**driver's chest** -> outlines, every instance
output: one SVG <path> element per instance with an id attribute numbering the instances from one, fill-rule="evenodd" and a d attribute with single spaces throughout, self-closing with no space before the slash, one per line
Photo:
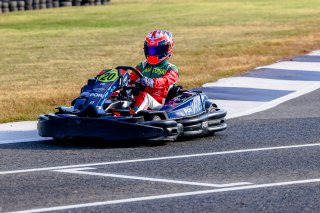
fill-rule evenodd
<path id="1" fill-rule="evenodd" d="M 167 71 L 164 67 L 152 66 L 148 67 L 147 67 L 142 70 L 142 74 L 147 77 L 154 78 L 159 78 L 163 76 Z"/>

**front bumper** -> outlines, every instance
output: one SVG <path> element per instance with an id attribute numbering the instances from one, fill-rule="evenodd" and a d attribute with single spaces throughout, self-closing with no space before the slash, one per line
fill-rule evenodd
<path id="1" fill-rule="evenodd" d="M 158 140 L 177 139 L 179 132 L 177 122 L 170 120 L 147 122 L 143 122 L 143 117 L 127 118 L 122 118 L 120 117 L 116 119 L 112 117 L 91 118 L 85 117 L 69 116 L 71 117 L 65 116 L 62 117 L 58 115 L 53 114 L 49 115 L 40 115 L 38 122 L 38 132 L 41 137 L 52 137 L 56 139 L 75 138 L 99 138 L 110 141 L 129 140 Z"/>

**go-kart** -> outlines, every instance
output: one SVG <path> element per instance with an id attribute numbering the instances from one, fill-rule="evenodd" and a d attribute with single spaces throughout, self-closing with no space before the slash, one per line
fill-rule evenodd
<path id="1" fill-rule="evenodd" d="M 134 99 L 134 95 L 145 88 L 138 82 L 131 82 L 129 76 L 131 72 L 135 72 L 138 76 L 143 77 L 142 73 L 132 67 L 126 66 L 120 66 L 116 68 L 104 70 L 98 74 L 95 78 L 89 79 L 87 84 L 82 87 L 80 96 L 73 100 L 70 107 L 63 106 L 56 108 L 57 112 L 39 116 L 38 123 L 38 132 L 41 137 L 51 137 L 57 140 L 63 140 L 69 138 L 98 138 L 111 141 L 124 140 L 175 140 L 179 138 L 205 135 L 226 129 L 227 125 L 225 122 L 226 111 L 218 108 L 205 94 L 200 91 L 186 91 L 180 86 L 172 86 L 169 91 L 164 104 L 160 110 L 143 110 L 136 113 L 131 109 Z"/>

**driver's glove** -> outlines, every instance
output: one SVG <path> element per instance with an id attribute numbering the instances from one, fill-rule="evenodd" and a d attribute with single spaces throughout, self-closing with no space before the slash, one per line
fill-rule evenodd
<path id="1" fill-rule="evenodd" d="M 149 78 L 145 76 L 143 76 L 140 80 L 140 82 L 143 86 L 154 87 L 154 80 L 151 78 Z"/>

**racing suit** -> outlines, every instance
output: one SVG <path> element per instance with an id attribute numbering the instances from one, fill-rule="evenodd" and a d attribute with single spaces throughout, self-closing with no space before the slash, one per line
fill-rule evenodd
<path id="1" fill-rule="evenodd" d="M 171 85 L 175 84 L 177 81 L 179 76 L 178 72 L 178 68 L 166 60 L 156 65 L 151 65 L 146 62 L 142 62 L 137 65 L 136 69 L 140 71 L 143 75 L 149 78 L 152 78 L 154 82 L 153 87 L 147 87 L 136 96 L 135 97 L 135 102 L 133 108 L 136 112 L 150 108 L 151 109 L 160 109 L 163 105 L 169 89 Z M 138 80 L 139 76 L 135 73 L 133 71 L 130 75 L 130 79 L 134 81 Z"/>

